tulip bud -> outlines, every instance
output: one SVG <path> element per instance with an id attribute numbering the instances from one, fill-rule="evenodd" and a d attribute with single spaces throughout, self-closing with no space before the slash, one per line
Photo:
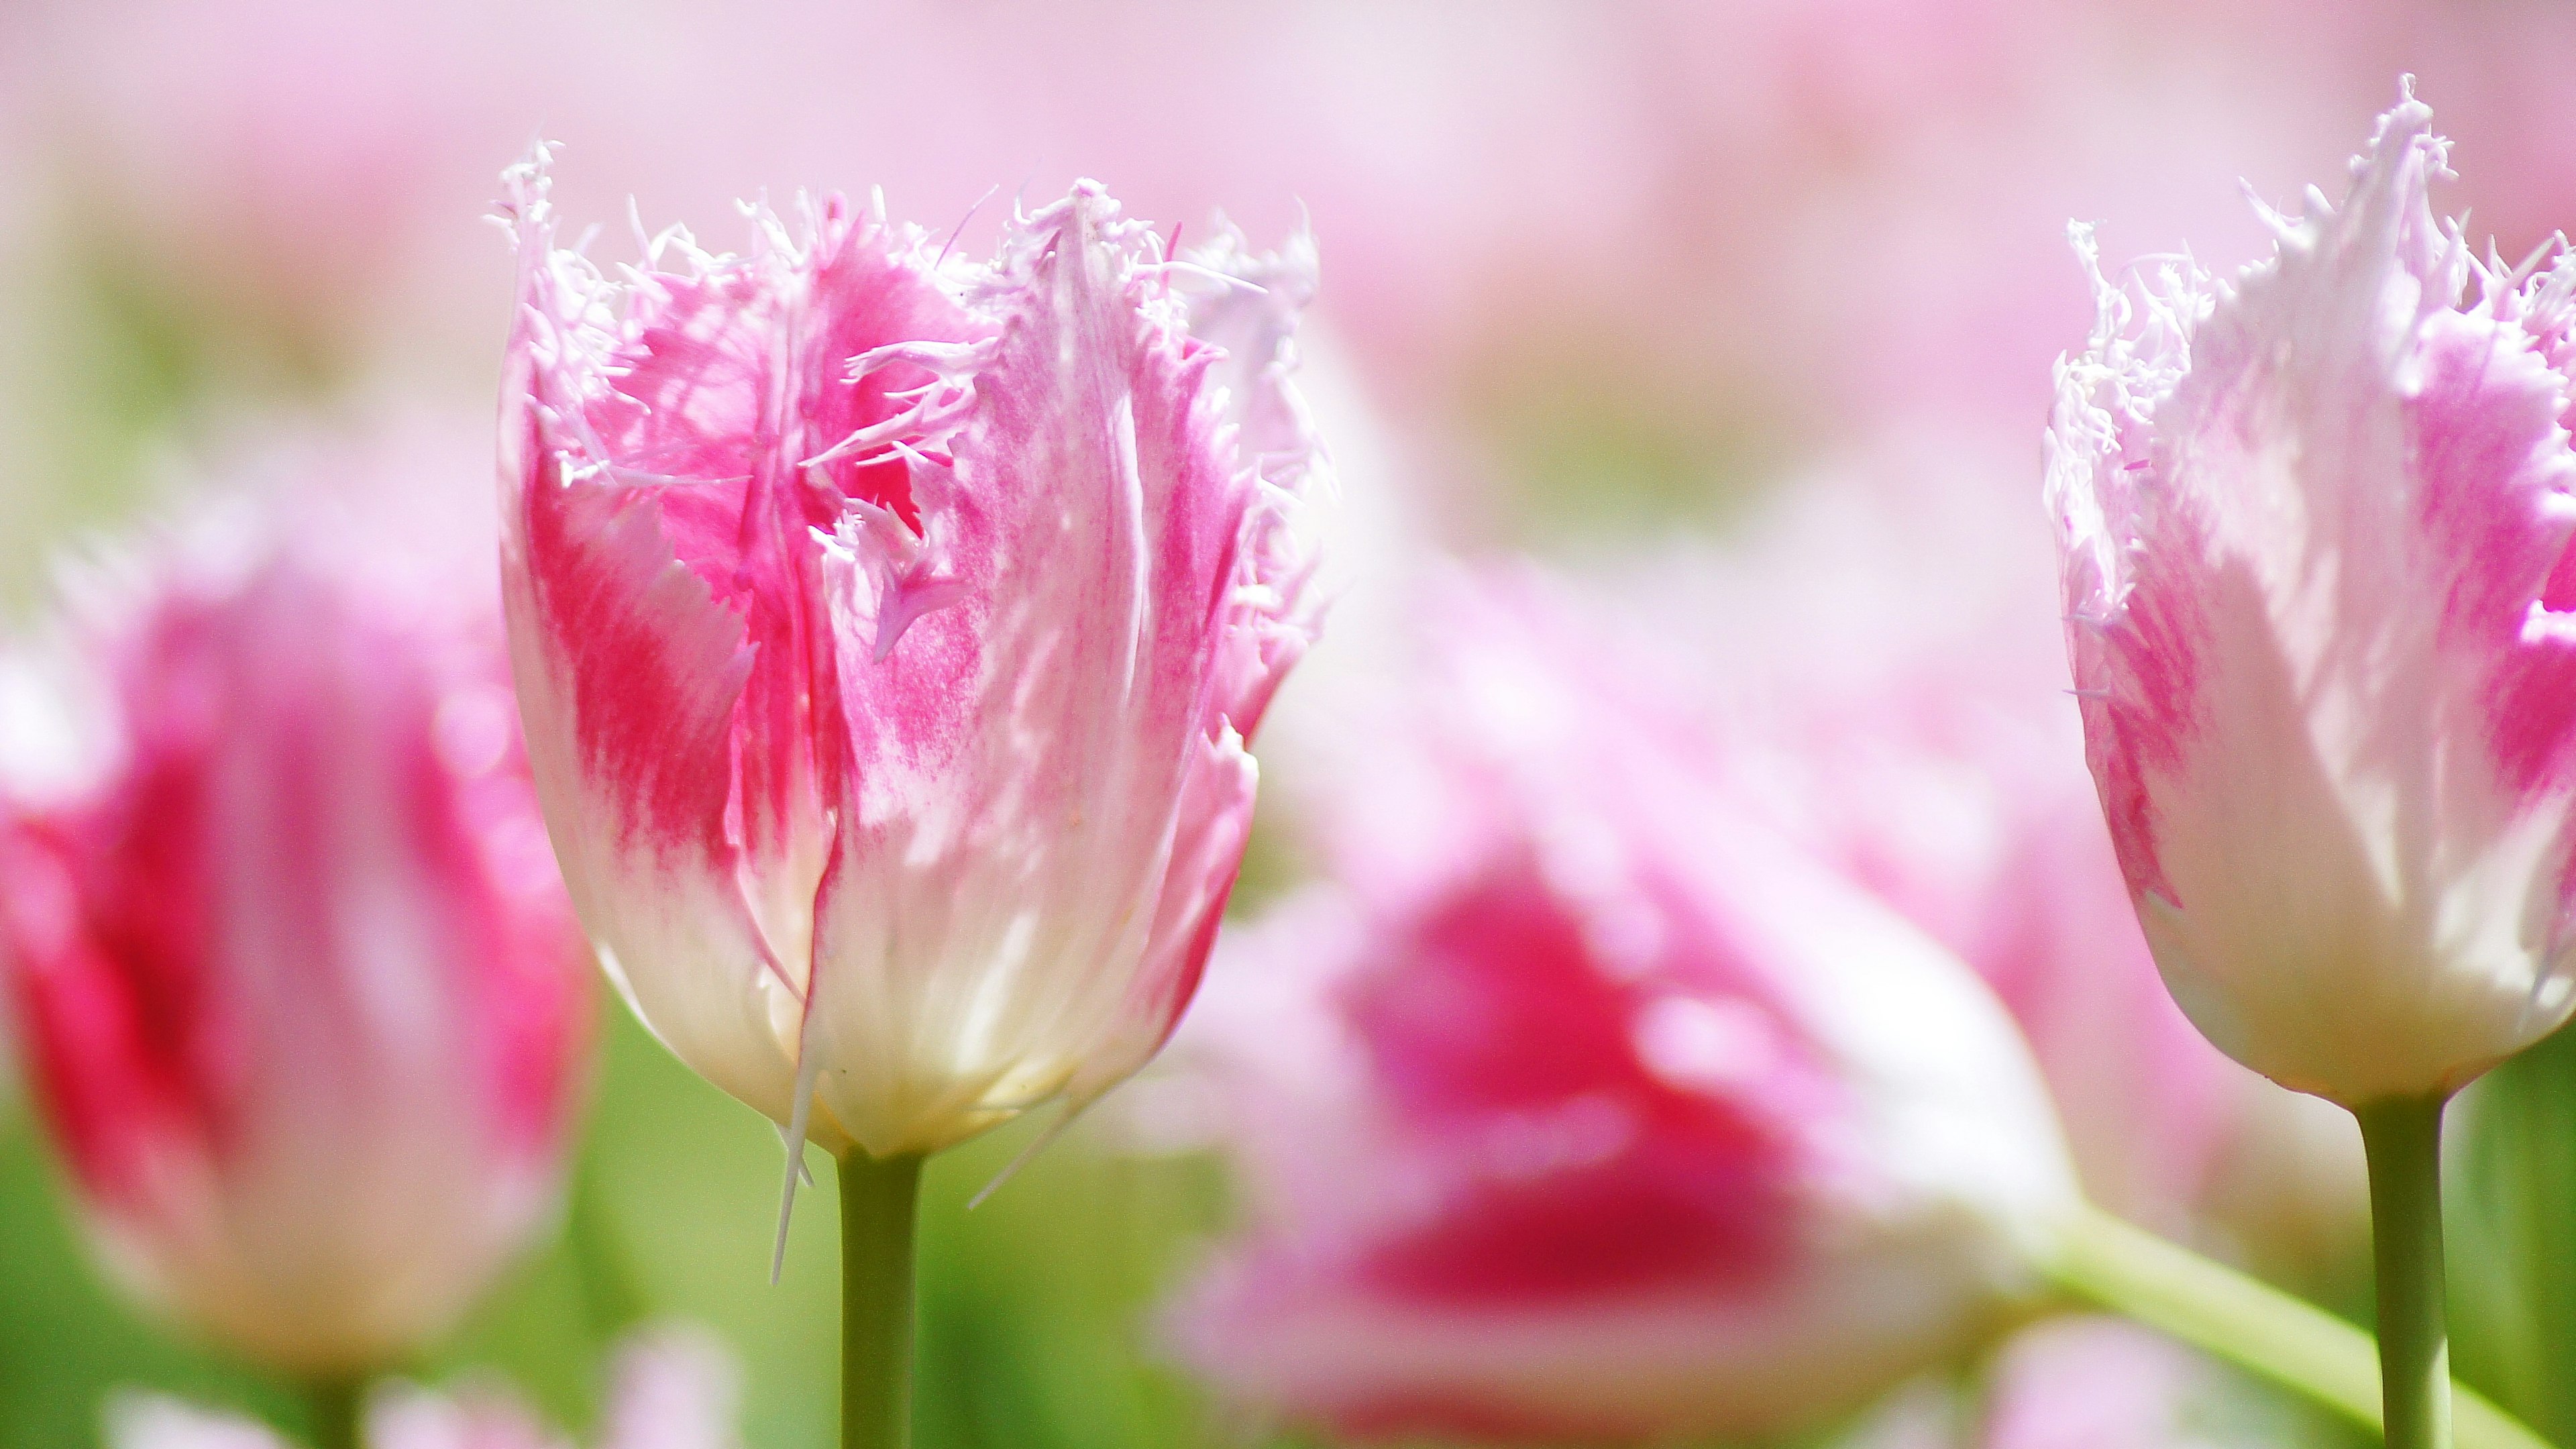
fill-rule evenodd
<path id="1" fill-rule="evenodd" d="M 2221 1050 L 2279 1082 L 2350 1106 L 2448 1093 L 2569 1017 L 2569 822 L 2576 777 L 2576 596 L 2567 560 L 2576 467 L 2567 432 L 2576 271 L 2559 255 L 2518 268 L 2479 262 L 2427 199 L 2446 152 L 2412 95 L 2385 116 L 2340 208 L 2311 191 L 2302 220 L 2270 215 L 2277 254 L 2224 286 L 2179 260 L 2118 286 L 2096 279 L 2101 314 L 2088 351 L 2061 363 L 2047 479 L 2061 538 L 2068 641 L 2090 760 L 2117 853 L 2155 958 L 2179 1005 Z"/>
<path id="2" fill-rule="evenodd" d="M 938 1150 L 1044 1102 L 1087 1103 L 1152 1056 L 1193 993 L 1246 840 L 1256 776 L 1244 741 L 1312 630 L 1289 518 L 1311 461 L 1289 330 L 1313 279 L 1310 247 L 1248 258 L 1229 234 L 1180 258 L 1092 184 L 1010 225 L 997 261 L 970 265 L 921 232 L 830 200 L 795 230 L 764 214 L 749 256 L 711 256 L 667 233 L 626 283 L 553 246 L 540 169 L 513 180 L 524 290 L 505 396 L 503 577 L 520 693 L 539 790 L 577 910 L 631 1007 L 684 1062 L 799 1137 L 880 1157 Z"/>
<path id="3" fill-rule="evenodd" d="M 548 1214 L 583 1075 L 590 1018 L 587 968 L 542 833 L 515 729 L 497 601 L 472 519 L 471 443 L 444 453 L 466 469 L 440 473 L 438 438 L 410 436 L 374 452 L 323 444 L 271 460 L 258 479 L 79 585 L 55 636 L 16 662 L 46 683 L 79 748 L 39 768 L 13 758 L 0 831 L 0 945 L 37 1095 L 106 1260 L 143 1297 L 230 1349 L 286 1372 L 339 1375 L 383 1364 L 445 1330 Z"/>
<path id="4" fill-rule="evenodd" d="M 1243 1154 L 1256 1220 L 1178 1306 L 1176 1328 L 1186 1357 L 1237 1395 L 1351 1432 L 1456 1434 L 1548 1442 L 1765 1435 L 1811 1425 L 1972 1344 L 2039 1288 L 2030 1262 L 2076 1191 L 2043 1085 L 2008 1017 L 1970 970 L 1860 887 L 1823 868 L 1732 800 L 1689 734 L 1654 716 L 1536 601 L 1495 596 L 1445 619 L 1419 709 L 1385 734 L 1384 774 L 1351 781 L 1334 878 L 1246 935 L 1183 1042 Z"/>

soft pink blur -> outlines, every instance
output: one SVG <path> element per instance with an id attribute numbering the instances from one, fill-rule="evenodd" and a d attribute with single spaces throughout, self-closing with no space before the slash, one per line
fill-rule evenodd
<path id="1" fill-rule="evenodd" d="M 322 436 L 270 448 L 222 478 L 222 495 L 105 562 L 69 568 L 61 618 L 9 660 L 9 789 L 0 845 L 0 942 L 37 1095 L 110 1264 L 152 1301 L 236 1352 L 287 1370 L 345 1370 L 387 1362 L 444 1329 L 546 1218 L 583 1078 L 590 1026 L 588 970 L 535 809 L 511 700 L 472 431 L 407 424 L 362 441 Z"/>
<path id="2" fill-rule="evenodd" d="M 2056 571 L 2043 517 L 2025 493 L 1995 487 L 2010 461 L 1958 434 L 1915 428 L 1793 481 L 1724 547 L 1677 545 L 1602 582 L 1604 629 L 1654 641 L 1672 693 L 1697 700 L 1737 774 L 1779 821 L 1973 965 L 2015 1014 L 2047 1074 L 2091 1194 L 2105 1207 L 2179 1228 L 2203 1196 L 2250 1090 L 2270 1090 L 2212 1050 L 2170 1001 L 2141 936 L 2094 799 L 2053 605 Z"/>
<path id="3" fill-rule="evenodd" d="M 598 1432 L 587 1441 L 597 1449 L 740 1449 L 734 1430 L 738 1372 L 721 1347 L 694 1331 L 662 1329 L 630 1337 L 616 1349 Z M 369 1449 L 565 1449 L 572 1442 L 546 1429 L 504 1384 L 472 1382 L 444 1393 L 397 1385 L 377 1389 L 368 1408 L 363 1444 Z M 111 1449 L 288 1449 L 289 1441 L 261 1424 L 152 1396 L 134 1396 L 110 1403 L 107 1441 Z"/>
<path id="4" fill-rule="evenodd" d="M 2074 1318 L 2055 1321 L 2021 1333 L 1999 1356 L 1985 1393 L 1983 1449 L 2209 1449 L 2217 1443 L 2193 1419 L 2195 1396 L 2208 1396 L 2218 1379 L 2206 1362 L 2171 1340 L 2125 1321 L 2103 1318 Z"/>
<path id="5" fill-rule="evenodd" d="M 1438 591 L 1422 669 L 1371 739 L 1377 764 L 1345 781 L 1331 827 L 1332 881 L 1292 900 L 1233 947 L 1181 1052 L 1218 1098 L 1218 1136 L 1238 1150 L 1254 1192 L 1253 1222 L 1176 1310 L 1183 1353 L 1225 1388 L 1280 1412 L 1362 1433 L 1451 1432 L 1517 1440 L 1765 1433 L 1814 1422 L 1967 1345 L 2032 1284 L 2018 1256 L 2074 1192 L 2043 1089 L 2006 1016 L 1964 965 L 1731 799 L 1697 733 L 1637 690 L 1540 584 L 1519 580 Z"/>
<path id="6" fill-rule="evenodd" d="M 1872 1410 L 1852 1430 L 1830 1441 L 1835 1449 L 2202 1449 L 2292 1442 L 2259 1411 L 2251 1415 L 2227 1376 L 2176 1342 L 2122 1320 L 2100 1317 L 2051 1317 L 2017 1333 L 1992 1354 L 1979 1378 L 1965 1383 L 1921 1379 Z"/>
<path id="7" fill-rule="evenodd" d="M 1261 235 L 1310 212 L 1336 263 L 1327 323 L 1356 339 L 1373 383 L 1438 416 L 1520 435 L 1567 393 L 1718 414 L 1664 420 L 1683 433 L 1751 428 L 1803 445 L 1847 434 L 1850 408 L 1969 410 L 2024 427 L 2086 298 L 2054 240 L 2066 216 L 2104 219 L 2124 251 L 2193 245 L 2217 264 L 2251 257 L 2263 238 L 2232 203 L 2235 176 L 2276 198 L 2332 161 L 2401 67 L 2479 106 L 2466 146 L 2523 186 L 2497 195 L 2517 244 L 2567 214 L 2576 168 L 2542 117 L 2565 86 L 2505 38 L 2559 22 L 2532 4 L 2342 6 L 2325 25 L 2309 0 L 2157 8 L 2028 0 L 1833 0 L 1829 4 L 1315 3 L 1275 8 L 781 3 L 723 17 L 667 0 L 598 13 L 582 4 L 477 0 L 433 7 L 345 7 L 322 0 L 133 0 L 33 14 L 0 62 L 7 120 L 54 174 L 33 208 L 84 254 L 111 256 L 163 289 L 325 339 L 341 356 L 473 374 L 506 323 L 506 258 L 475 234 L 495 168 L 541 133 L 568 143 L 577 213 L 714 216 L 736 196 L 788 197 L 811 178 L 860 173 L 882 181 L 898 211 L 948 227 L 998 187 L 980 223 L 1095 174 L 1146 215 L 1196 217 L 1221 204 Z"/>

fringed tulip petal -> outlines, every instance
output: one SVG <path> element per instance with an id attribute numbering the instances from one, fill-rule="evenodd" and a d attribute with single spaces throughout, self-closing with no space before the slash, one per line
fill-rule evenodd
<path id="1" fill-rule="evenodd" d="M 2106 285 L 2092 350 L 2063 364 L 2050 462 L 2050 493 L 2063 525 L 2069 644 L 2103 805 L 2153 950 L 2176 999 L 2219 1047 L 2277 1081 L 2348 1104 L 2450 1090 L 2556 1027 L 2576 1004 L 2566 973 L 2569 801 L 2576 798 L 2571 643 L 2546 590 L 2576 524 L 2564 335 L 2572 273 L 2562 260 L 2532 274 L 2476 264 L 2456 229 L 2436 222 L 2427 195 L 2444 162 L 2427 109 L 2410 98 L 2387 115 L 2340 208 L 2311 193 L 2304 220 L 2275 219 L 2278 255 L 2225 290 L 2175 265 L 2154 289 Z"/>
<path id="2" fill-rule="evenodd" d="M 1304 412 L 1289 384 L 1294 314 L 1314 285 L 1311 246 L 1254 258 L 1230 235 L 1181 259 L 1092 185 L 1011 224 L 994 263 L 952 261 L 914 232 L 830 202 L 794 230 L 767 218 L 750 256 L 709 257 L 675 234 L 623 285 L 552 246 L 539 169 L 516 176 L 525 317 L 512 351 L 505 570 L 540 788 L 582 912 L 640 1015 L 685 1061 L 792 1132 L 878 1155 L 936 1150 L 1044 1102 L 1078 1108 L 1144 1063 L 1188 1002 L 1244 846 L 1255 775 L 1242 741 L 1314 628 L 1305 560 L 1285 522 L 1316 467 Z"/>

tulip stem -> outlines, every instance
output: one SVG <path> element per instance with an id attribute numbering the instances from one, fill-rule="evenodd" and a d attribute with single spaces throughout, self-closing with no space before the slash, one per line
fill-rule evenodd
<path id="1" fill-rule="evenodd" d="M 2445 1264 L 2439 1176 L 2439 1140 L 2445 1097 L 2438 1095 L 2379 1102 L 2356 1109 L 2367 1159 L 2371 1203 L 2378 1331 L 2387 1449 L 2451 1449 L 2452 1403 L 2445 1305 Z"/>
<path id="2" fill-rule="evenodd" d="M 909 1449 L 915 1328 L 915 1237 L 922 1156 L 909 1154 L 877 1160 L 854 1148 L 839 1164 L 843 1281 L 842 1449 Z"/>
<path id="3" fill-rule="evenodd" d="M 314 1449 L 361 1449 L 363 1441 L 364 1374 L 320 1374 L 306 1381 L 305 1393 L 308 1409 L 308 1428 Z"/>
<path id="4" fill-rule="evenodd" d="M 2126 1316 L 2311 1398 L 2370 1429 L 2383 1423 L 2378 1354 L 2370 1335 L 2347 1321 L 2232 1269 L 2088 1206 L 2063 1223 L 2049 1272 L 2062 1289 L 2083 1300 Z M 2459 1442 L 2463 1449 L 2549 1449 L 2547 1441 L 2471 1390 L 2451 1385 L 2457 1400 Z M 2416 1443 L 2390 1436 L 2391 1447 Z"/>

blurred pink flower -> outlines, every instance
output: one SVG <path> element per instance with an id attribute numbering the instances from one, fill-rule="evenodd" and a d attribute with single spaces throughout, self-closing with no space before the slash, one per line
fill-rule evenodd
<path id="1" fill-rule="evenodd" d="M 697 1332 L 665 1329 L 629 1337 L 617 1351 L 594 1449 L 740 1449 L 734 1419 L 738 1377 L 728 1354 Z M 365 1443 L 368 1449 L 564 1449 L 568 1441 L 549 1431 L 503 1386 L 473 1382 L 460 1391 L 440 1393 L 404 1386 L 376 1391 L 366 1414 Z M 156 1396 L 138 1395 L 110 1402 L 107 1439 L 111 1449 L 286 1449 L 288 1441 L 263 1425 Z"/>
<path id="2" fill-rule="evenodd" d="M 2178 1002 L 2216 1045 L 2278 1082 L 2348 1105 L 2451 1090 L 2565 1021 L 2576 1002 L 2567 971 L 2576 631 L 2563 613 L 2576 465 L 2566 431 L 2576 266 L 2484 267 L 2429 207 L 2428 184 L 2445 169 L 2428 110 L 2410 96 L 2385 117 L 2340 210 L 2312 192 L 2305 219 L 2274 218 L 2279 255 L 2224 288 L 2182 263 L 2166 263 L 2159 284 L 2100 285 L 2101 318 L 2088 351 L 2065 362 L 2050 441 L 2049 496 L 2062 528 L 2068 641 L 2099 796 L 2146 935 Z"/>
<path id="3" fill-rule="evenodd" d="M 1223 1134 L 1243 1152 L 1256 1220 L 1178 1304 L 1173 1322 L 1186 1358 L 1238 1396 L 1354 1432 L 1630 1438 L 1771 1432 L 1846 1409 L 1972 1342 L 2034 1284 L 2023 1256 L 2075 1194 L 2044 1091 L 2008 1019 L 1972 974 L 1929 939 L 1757 821 L 1722 788 L 1686 726 L 1661 718 L 1539 593 L 1505 585 L 1448 599 L 1412 707 L 1378 734 L 1380 767 L 1350 780 L 1332 882 L 1295 898 L 1236 946 L 1184 1040 L 1183 1058 L 1220 1095 Z"/>
<path id="4" fill-rule="evenodd" d="M 537 780 L 577 907 L 634 1010 L 687 1063 L 797 1136 L 880 1155 L 941 1149 L 1043 1101 L 1088 1102 L 1146 1062 L 1191 998 L 1245 845 L 1257 777 L 1244 741 L 1315 626 L 1292 520 L 1315 455 L 1291 373 L 1295 316 L 1314 286 L 1310 243 L 1255 257 L 1229 231 L 1179 256 L 1090 184 L 1013 225 L 997 262 L 967 264 L 921 233 L 830 200 L 794 232 L 764 213 L 751 255 L 717 258 L 668 233 L 624 286 L 553 244 L 541 173 L 518 178 L 524 308 L 505 397 L 503 578 Z"/>
<path id="5" fill-rule="evenodd" d="M 1986 1390 L 1983 1449 L 2207 1449 L 2221 1441 L 2196 1430 L 2190 1419 L 2195 1396 L 2207 1394 L 2213 1381 L 2204 1362 L 2171 1340 L 2121 1320 L 2073 1317 L 2021 1332 L 1996 1359 Z"/>
<path id="6" fill-rule="evenodd" d="M 1957 436 L 1915 428 L 1781 484 L 1776 499 L 1722 546 L 1676 542 L 1596 571 L 1588 602 L 1603 636 L 1652 639 L 1654 651 L 1638 660 L 1702 718 L 1731 779 L 1783 829 L 1946 945 L 1988 981 L 2020 1024 L 2049 1082 L 2090 1197 L 2122 1214 L 2180 1231 L 2242 1121 L 2245 1094 L 2272 1090 L 2212 1049 L 2169 1000 L 2141 937 L 2098 813 L 2053 615 L 2054 557 L 2044 519 L 2023 493 L 1996 485 L 2027 467 Z"/>
<path id="7" fill-rule="evenodd" d="M 515 725 L 486 525 L 476 530 L 471 437 L 412 429 L 367 446 L 317 441 L 244 470 L 237 494 L 74 585 L 58 635 L 11 658 L 6 820 L 0 823 L 0 941 L 36 1092 L 110 1264 L 149 1299 L 233 1350 L 284 1370 L 341 1371 L 386 1362 L 444 1329 L 545 1219 L 584 1074 L 591 1015 L 587 968 L 537 816 Z M 30 728 L 28 701 L 41 698 L 53 727 Z"/>

